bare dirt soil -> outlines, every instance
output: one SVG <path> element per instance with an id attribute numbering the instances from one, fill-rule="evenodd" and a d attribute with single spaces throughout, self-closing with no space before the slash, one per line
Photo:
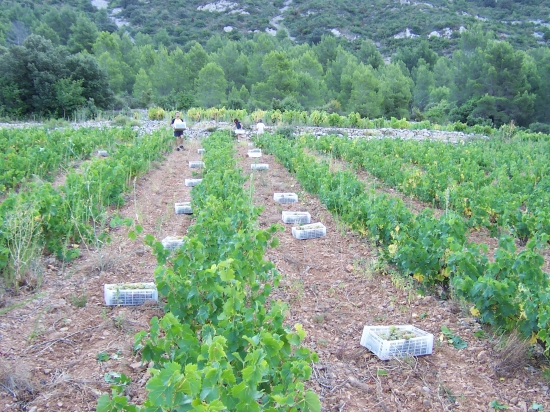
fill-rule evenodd
<path id="1" fill-rule="evenodd" d="M 257 223 L 263 228 L 276 224 L 284 225 L 279 247 L 269 250 L 266 257 L 275 263 L 283 279 L 271 297 L 289 303 L 288 324 L 302 323 L 307 333 L 306 344 L 320 355 L 308 385 L 320 395 L 324 411 L 490 411 L 489 402 L 496 400 L 513 411 L 527 411 L 535 402 L 549 408 L 548 382 L 542 378 L 537 350 L 512 338 L 507 342 L 487 331 L 486 338 L 478 338 L 481 327 L 465 308 L 452 301 L 440 301 L 430 296 L 420 296 L 415 285 L 377 259 L 377 248 L 351 232 L 328 212 L 318 199 L 304 192 L 295 179 L 270 154 L 254 160 L 246 157 L 248 146 L 244 140 L 237 144 L 240 165 L 246 174 L 253 173 L 254 202 L 265 207 Z M 0 411 L 93 411 L 100 393 L 111 391 L 103 376 L 110 371 L 126 373 L 133 380 L 127 391 L 133 402 L 140 403 L 146 395 L 144 386 L 150 374 L 132 351 L 134 333 L 148 328 L 150 318 L 163 315 L 160 305 L 129 307 L 105 307 L 103 284 L 153 281 L 156 260 L 142 242 L 128 240 L 126 227 L 111 231 L 112 242 L 100 250 L 88 250 L 81 244 L 82 256 L 70 265 L 63 266 L 52 258 L 46 258 L 43 284 L 38 293 L 12 296 L 7 306 L 17 306 L 0 317 Z M 184 186 L 184 179 L 193 177 L 187 161 L 200 160 L 198 140 L 186 143 L 186 150 L 169 153 L 165 162 L 136 181 L 135 190 L 128 195 L 128 203 L 119 210 L 120 216 L 134 219 L 159 240 L 170 235 L 185 235 L 193 217 L 174 214 L 174 202 L 190 201 L 189 188 Z M 433 355 L 382 362 L 359 343 L 364 325 L 395 325 L 411 324 L 435 335 Z M 291 236 L 291 226 L 281 222 L 282 210 L 309 211 L 313 222 L 322 222 L 327 228 L 327 237 L 299 241 Z M 469 343 L 466 349 L 457 350 L 440 333 L 443 324 Z M 299 203 L 283 205 L 273 202 L 273 192 L 296 192 L 299 197 Z M 269 170 L 251 172 L 250 163 L 269 163 Z M 98 361 L 98 354 L 109 360 Z"/>

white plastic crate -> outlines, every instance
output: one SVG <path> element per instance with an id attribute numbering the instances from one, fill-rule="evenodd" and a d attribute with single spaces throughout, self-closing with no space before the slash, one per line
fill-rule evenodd
<path id="1" fill-rule="evenodd" d="M 198 154 L 202 154 L 206 153 L 206 150 L 204 148 L 199 148 L 198 150 L 197 148 L 197 152 Z"/>
<path id="2" fill-rule="evenodd" d="M 306 224 L 310 223 L 311 219 L 311 216 L 309 212 L 299 212 L 287 211 L 283 211 L 282 214 L 282 219 L 284 223 L 293 223 Z"/>
<path id="3" fill-rule="evenodd" d="M 315 223 L 311 224 L 302 225 L 297 227 L 292 227 L 292 235 L 297 239 L 309 239 L 318 238 L 322 237 L 326 235 L 326 227 L 321 223 Z"/>
<path id="4" fill-rule="evenodd" d="M 379 359 L 384 360 L 397 357 L 414 356 L 428 355 L 432 353 L 433 347 L 433 335 L 411 325 L 399 325 L 395 326 L 365 326 L 361 339 L 360 344 L 373 352 Z M 414 336 L 408 339 L 389 340 L 385 339 L 390 333 L 392 327 L 404 333 L 410 334 Z"/>
<path id="5" fill-rule="evenodd" d="M 251 164 L 251 169 L 254 170 L 267 170 L 269 169 L 269 165 L 267 164 L 258 163 L 254 164 Z"/>
<path id="6" fill-rule="evenodd" d="M 203 179 L 185 179 L 185 186 L 189 187 L 193 187 L 199 184 L 202 180 Z"/>
<path id="7" fill-rule="evenodd" d="M 262 152 L 261 149 L 255 148 L 256 149 L 252 149 L 248 150 L 248 157 L 253 158 L 258 158 L 262 156 Z"/>
<path id="8" fill-rule="evenodd" d="M 182 202 L 180 203 L 175 203 L 175 213 L 178 214 L 193 214 L 190 202 Z"/>
<path id="9" fill-rule="evenodd" d="M 293 193 L 274 193 L 274 201 L 280 203 L 294 203 L 298 201 L 298 197 L 297 194 Z"/>
<path id="10" fill-rule="evenodd" d="M 126 284 L 104 284 L 104 296 L 106 305 L 110 306 L 117 305 L 140 305 L 149 300 L 158 301 L 158 292 L 154 283 L 128 283 Z"/>
<path id="11" fill-rule="evenodd" d="M 169 236 L 165 238 L 161 241 L 161 242 L 164 248 L 165 249 L 170 250 L 174 250 L 182 246 L 183 244 L 183 237 L 181 236 Z"/>
<path id="12" fill-rule="evenodd" d="M 173 129 L 177 131 L 182 131 L 186 129 L 187 127 L 186 123 L 185 122 L 181 120 L 181 121 L 173 123 Z"/>
<path id="13" fill-rule="evenodd" d="M 204 162 L 200 161 L 189 161 L 189 167 L 192 168 L 203 168 L 204 166 Z"/>

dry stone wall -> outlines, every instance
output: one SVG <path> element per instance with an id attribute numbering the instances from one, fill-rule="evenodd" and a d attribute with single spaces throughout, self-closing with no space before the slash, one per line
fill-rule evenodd
<path id="1" fill-rule="evenodd" d="M 425 129 L 415 130 L 386 128 L 376 129 L 362 129 L 327 127 L 299 126 L 295 128 L 297 135 L 307 134 L 311 134 L 319 137 L 325 135 L 349 136 L 351 138 L 399 138 L 407 140 L 434 140 L 452 143 L 460 143 L 469 139 L 483 137 L 484 136 L 459 132 L 442 131 Z M 233 124 L 229 122 L 203 121 L 196 123 L 188 122 L 189 129 L 185 131 L 186 138 L 191 139 L 200 139 L 205 137 L 215 130 L 234 130 Z M 169 129 L 168 121 L 146 120 L 141 120 L 139 126 L 133 126 L 139 135 L 149 134 L 158 129 L 164 128 Z M 111 121 L 86 121 L 88 122 L 73 123 L 68 126 L 77 129 L 83 127 L 114 127 Z M 5 128 L 15 128 L 40 127 L 41 123 L 0 123 L 0 129 Z M 255 134 L 254 128 L 245 128 L 244 136 L 249 137 Z M 272 132 L 276 130 L 277 126 L 265 126 L 266 132 Z"/>

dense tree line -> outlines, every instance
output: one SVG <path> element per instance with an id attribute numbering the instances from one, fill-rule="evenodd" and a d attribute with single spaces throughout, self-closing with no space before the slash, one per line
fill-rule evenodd
<path id="1" fill-rule="evenodd" d="M 106 108 L 113 104 L 113 94 L 110 88 L 108 76 L 91 53 L 100 31 L 113 32 L 118 29 L 110 19 L 105 10 L 99 11 L 87 0 L 52 1 L 47 5 L 40 5 L 38 1 L 2 1 L 0 17 L 0 115 L 14 117 L 27 116 L 31 114 L 46 116 L 65 116 L 80 108 L 92 115 L 99 108 Z"/>
<path id="2" fill-rule="evenodd" d="M 66 49 L 53 46 L 52 42 L 38 35 L 30 35 L 21 46 L 13 46 L 7 49 L 0 49 L 0 111 L 5 115 L 17 117 L 32 113 L 43 115 L 65 116 L 80 108 L 85 108 L 93 115 L 97 108 L 106 108 L 111 104 L 113 97 L 106 72 L 99 65 L 97 61 L 92 55 L 84 53 L 72 54 L 68 53 Z"/>
<path id="3" fill-rule="evenodd" d="M 550 78 L 550 51 L 546 46 L 526 51 L 519 50 L 476 25 L 461 35 L 457 50 L 450 56 L 439 56 L 425 40 L 399 49 L 388 59 L 384 59 L 372 41 L 364 40 L 349 43 L 325 34 L 317 44 L 297 44 L 291 40 L 285 30 L 279 30 L 275 37 L 261 32 L 248 39 L 233 40 L 217 35 L 210 36 L 203 44 L 193 41 L 182 47 L 170 43 L 169 39 L 140 33 L 132 39 L 127 33 L 99 29 L 97 22 L 85 13 L 76 13 L 66 6 L 60 9 L 50 8 L 40 23 L 18 36 L 6 36 L 5 47 L 0 48 L 0 115 L 22 116 L 34 113 L 45 115 L 67 115 L 78 108 L 145 107 L 152 105 L 183 109 L 192 106 L 226 106 L 231 108 L 322 109 L 331 112 L 347 113 L 354 112 L 368 118 L 385 117 L 427 119 L 437 122 L 458 121 L 470 124 L 502 125 L 512 120 L 521 125 L 545 129 L 550 122 L 550 85 L 544 80 Z"/>

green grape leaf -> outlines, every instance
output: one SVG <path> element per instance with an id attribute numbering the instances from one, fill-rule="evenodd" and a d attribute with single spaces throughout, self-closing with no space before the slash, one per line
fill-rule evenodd
<path id="1" fill-rule="evenodd" d="M 319 398 L 317 394 L 310 390 L 308 390 L 305 395 L 305 404 L 303 410 L 303 412 L 320 412 L 321 410 L 321 404 Z"/>
<path id="2" fill-rule="evenodd" d="M 508 409 L 508 406 L 505 405 L 500 403 L 498 400 L 494 400 L 490 402 L 489 406 L 492 408 L 496 410 L 503 410 Z"/>
<path id="3" fill-rule="evenodd" d="M 97 412 L 109 412 L 113 410 L 113 406 L 109 395 L 105 393 L 99 397 L 96 409 Z"/>
<path id="4" fill-rule="evenodd" d="M 103 362 L 109 360 L 110 357 L 108 353 L 104 352 L 101 352 L 96 355 L 97 362 Z"/>

